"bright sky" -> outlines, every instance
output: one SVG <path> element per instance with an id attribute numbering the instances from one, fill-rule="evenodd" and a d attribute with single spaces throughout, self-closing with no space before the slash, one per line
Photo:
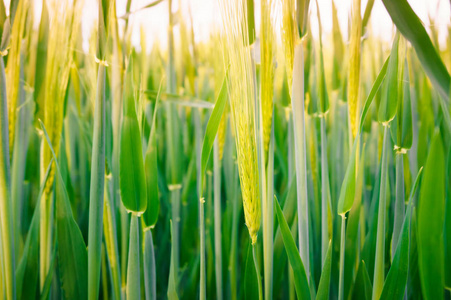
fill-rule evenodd
<path id="1" fill-rule="evenodd" d="M 188 19 L 190 9 L 192 13 L 195 36 L 196 41 L 208 39 L 210 31 L 221 28 L 221 20 L 218 5 L 218 0 L 173 0 L 173 12 L 181 5 L 184 16 Z M 167 1 L 154 7 L 134 14 L 131 20 L 133 28 L 132 41 L 134 45 L 139 45 L 140 34 L 139 30 L 142 25 L 146 32 L 147 44 L 151 45 L 157 38 L 164 47 L 167 43 L 168 7 Z M 446 0 L 407 0 L 428 30 L 430 26 L 429 17 L 433 19 L 435 24 L 439 29 L 439 40 L 442 45 L 447 39 L 447 28 L 450 24 L 451 18 L 450 2 Z M 393 28 L 392 22 L 383 5 L 381 0 L 375 0 L 370 20 L 373 33 L 389 42 L 392 38 Z M 97 14 L 97 0 L 85 0 L 83 15 L 83 35 L 86 42 L 91 30 L 92 26 L 96 24 Z M 332 24 L 331 0 L 317 0 L 320 8 L 321 19 L 325 35 L 331 32 Z M 341 29 L 347 39 L 347 22 L 352 0 L 334 0 L 337 8 Z M 312 34 L 317 37 L 317 21 L 316 7 L 313 0 L 311 1 Z M 132 11 L 155 0 L 132 0 Z M 118 16 L 125 14 L 126 0 L 117 0 Z M 40 14 L 43 0 L 33 0 L 35 5 L 36 15 Z M 255 0 L 256 14 L 256 25 L 259 26 L 259 12 L 260 0 Z M 365 7 L 368 0 L 362 0 L 362 16 Z M 5 0 L 7 8 L 11 0 Z M 84 49 L 88 48 L 85 42 Z"/>

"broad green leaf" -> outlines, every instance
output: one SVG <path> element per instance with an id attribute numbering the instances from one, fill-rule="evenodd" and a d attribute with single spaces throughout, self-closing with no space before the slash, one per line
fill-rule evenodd
<path id="1" fill-rule="evenodd" d="M 119 179 L 121 196 L 122 202 L 127 210 L 136 213 L 142 213 L 146 210 L 147 204 L 146 179 L 144 169 L 141 138 L 135 107 L 132 65 L 130 60 L 125 77 L 124 94 L 123 100 L 124 104 L 124 112 L 122 121 L 120 143 L 119 157 L 120 169 Z"/>
<path id="2" fill-rule="evenodd" d="M 382 89 L 382 97 L 379 109 L 378 121 L 381 123 L 387 123 L 391 121 L 395 116 L 398 103 L 398 65 L 399 57 L 398 53 L 399 45 L 399 33 L 398 31 L 393 42 L 387 69 L 387 75 L 384 83 Z"/>
<path id="3" fill-rule="evenodd" d="M 145 173 L 146 177 L 147 199 L 147 207 L 145 212 L 143 215 L 143 220 L 146 228 L 155 226 L 156 222 L 157 222 L 160 209 L 160 206 L 158 184 L 157 146 L 156 139 L 156 120 L 159 102 L 159 96 L 158 94 L 154 109 L 151 131 L 145 156 Z M 161 89 L 161 82 L 160 84 L 159 92 Z"/>
<path id="4" fill-rule="evenodd" d="M 444 247 L 443 232 L 444 228 L 445 192 L 445 160 L 442 139 L 439 131 L 436 130 L 432 142 L 424 169 L 424 173 L 421 187 L 418 210 L 418 257 L 422 291 L 425 299 L 443 299 L 444 293 Z"/>
<path id="5" fill-rule="evenodd" d="M 250 300 L 259 299 L 258 285 L 258 281 L 257 283 L 258 278 L 255 267 L 255 264 L 252 251 L 252 247 L 251 243 L 249 243 L 245 267 L 244 283 L 245 295 L 245 299 Z"/>
<path id="6" fill-rule="evenodd" d="M 317 300 L 325 300 L 329 299 L 329 292 L 330 282 L 332 262 L 332 241 L 329 241 L 329 245 L 327 251 L 326 258 L 324 262 L 324 265 L 322 270 L 318 288 L 318 291 L 316 297 Z"/>
<path id="7" fill-rule="evenodd" d="M 221 119 L 225 109 L 227 101 L 227 74 L 224 78 L 220 91 L 213 110 L 208 122 L 206 131 L 202 147 L 201 164 L 202 178 L 201 182 L 203 182 L 209 158 L 213 144 L 217 134 Z"/>
<path id="8" fill-rule="evenodd" d="M 294 240 L 279 204 L 277 197 L 274 198 L 274 204 L 280 228 L 285 246 L 285 249 L 291 266 L 293 270 L 295 281 L 295 286 L 298 299 L 307 300 L 311 300 L 311 295 L 308 282 L 307 276 L 305 271 L 304 266 Z"/>
<path id="9" fill-rule="evenodd" d="M 434 47 L 421 21 L 412 9 L 407 1 L 408 0 L 399 0 L 395 1 L 389 0 L 382 0 L 383 3 L 392 20 L 395 24 L 397 28 L 408 41 L 412 44 L 423 67 L 426 73 L 431 80 L 433 84 L 439 91 L 441 95 L 444 99 L 447 99 L 449 90 L 450 81 L 450 76 L 437 51 Z"/>
<path id="10" fill-rule="evenodd" d="M 410 229 L 412 205 L 413 197 L 415 194 L 421 173 L 422 169 L 420 169 L 417 176 L 415 183 L 412 187 L 412 190 L 410 194 L 409 203 L 402 229 L 402 233 L 396 249 L 393 261 L 384 284 L 380 299 L 403 299 L 407 282 L 408 275 L 409 259 Z"/>
<path id="11" fill-rule="evenodd" d="M 356 155 L 357 147 L 359 147 L 360 134 L 358 134 L 355 139 L 351 154 L 349 160 L 344 179 L 341 187 L 340 194 L 338 202 L 337 212 L 339 215 L 343 215 L 347 213 L 352 207 L 354 200 L 355 196 L 356 178 Z"/>
<path id="12" fill-rule="evenodd" d="M 56 236 L 58 244 L 58 264 L 62 290 L 66 299 L 87 299 L 87 252 L 83 237 L 79 228 L 73 217 L 69 199 L 55 154 L 45 127 L 41 121 L 41 126 L 50 149 L 56 166 L 55 182 L 56 188 Z"/>

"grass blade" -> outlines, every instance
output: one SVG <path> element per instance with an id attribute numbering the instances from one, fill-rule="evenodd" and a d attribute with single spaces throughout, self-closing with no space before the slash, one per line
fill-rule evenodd
<path id="1" fill-rule="evenodd" d="M 147 204 L 146 179 L 144 169 L 140 131 L 135 108 L 135 102 L 132 75 L 133 77 L 131 59 L 127 68 L 124 90 L 124 115 L 122 120 L 120 144 L 120 187 L 122 203 L 129 212 L 142 213 L 146 210 Z"/>
<path id="2" fill-rule="evenodd" d="M 86 248 L 81 232 L 73 217 L 69 199 L 55 154 L 44 124 L 40 122 L 44 132 L 45 138 L 51 151 L 56 168 L 56 212 L 58 253 L 58 263 L 61 280 L 61 287 L 65 296 L 69 299 L 87 299 L 87 272 L 88 260 Z"/>
<path id="3" fill-rule="evenodd" d="M 105 106 L 105 90 L 106 68 L 103 64 L 99 64 L 97 78 L 98 82 L 95 109 L 94 120 L 93 146 L 91 172 L 90 197 L 89 215 L 88 256 L 88 289 L 89 299 L 93 300 L 98 298 L 99 294 L 102 234 L 104 199 L 105 163 L 105 137 L 106 133 L 105 118 L 106 111 Z"/>
<path id="4" fill-rule="evenodd" d="M 311 299 L 310 289 L 303 263 L 298 251 L 296 244 L 292 236 L 289 228 L 279 204 L 279 203 L 276 197 L 274 202 L 276 213 L 284 242 L 287 255 L 294 274 L 295 280 L 295 284 L 296 292 L 298 299 L 309 300 Z"/>
<path id="5" fill-rule="evenodd" d="M 445 160 L 442 139 L 439 131 L 436 131 L 433 138 L 430 148 L 424 171 L 420 194 L 418 212 L 418 256 L 422 291 L 424 299 L 443 299 L 444 279 L 444 239 L 443 241 L 445 198 Z"/>

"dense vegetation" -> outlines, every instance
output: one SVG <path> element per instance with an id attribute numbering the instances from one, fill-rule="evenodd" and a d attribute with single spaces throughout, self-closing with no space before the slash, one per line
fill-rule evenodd
<path id="1" fill-rule="evenodd" d="M 11 0 L 8 7 L 0 0 L 0 299 L 296 299 L 451 299 L 451 130 L 450 99 L 451 37 L 440 48 L 436 26 L 427 31 L 406 0 L 381 0 L 394 23 L 391 45 L 373 35 L 369 21 L 374 0 L 362 7 L 359 0 L 352 0 L 349 22 L 349 40 L 344 40 L 337 16 L 336 1 L 331 0 L 333 30 L 329 36 L 322 33 L 319 3 L 313 0 L 218 0 L 222 28 L 212 31 L 209 40 L 195 43 L 192 21 L 183 12 L 172 10 L 172 0 L 156 0 L 133 12 L 128 0 L 125 15 L 118 15 L 115 0 L 98 0 L 98 19 L 89 39 L 89 51 L 82 50 L 82 0 L 44 0 L 40 17 L 36 21 L 34 0 Z M 169 8 L 168 46 L 146 45 L 147 28 L 141 28 L 140 45 L 130 43 L 134 15 L 147 13 L 157 5 Z M 312 27 L 318 27 L 319 36 L 312 36 Z M 254 12 L 259 14 L 260 25 L 257 29 Z"/>

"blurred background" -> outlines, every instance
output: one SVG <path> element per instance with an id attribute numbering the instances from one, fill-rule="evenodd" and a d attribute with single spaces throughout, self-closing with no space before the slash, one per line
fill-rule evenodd
<path id="1" fill-rule="evenodd" d="M 164 1 L 154 7 L 136 12 L 130 19 L 131 25 L 132 43 L 139 49 L 140 33 L 140 27 L 144 26 L 149 52 L 153 43 L 158 40 L 164 50 L 167 43 L 168 9 L 168 2 Z M 196 42 L 207 40 L 212 30 L 220 30 L 221 20 L 217 0 L 173 0 L 173 11 L 176 12 L 182 6 L 182 13 L 186 15 L 186 20 L 190 20 L 189 14 L 191 13 Z M 407 0 L 413 9 L 420 18 L 428 31 L 433 26 L 437 27 L 440 44 L 443 48 L 448 36 L 448 28 L 451 24 L 450 0 Z M 393 24 L 381 0 L 376 0 L 373 9 L 370 21 L 372 33 L 377 36 L 381 37 L 384 41 L 391 42 L 394 30 Z M 87 52 L 88 44 L 88 39 L 97 20 L 98 8 L 98 0 L 85 0 L 82 20 L 84 43 L 83 47 Z M 317 0 L 320 8 L 321 19 L 324 32 L 324 42 L 327 47 L 332 26 L 332 9 L 331 0 Z M 350 11 L 351 0 L 334 0 L 336 5 L 341 28 L 344 38 L 347 39 L 348 20 Z M 135 11 L 156 0 L 132 0 L 131 11 Z M 127 0 L 117 0 L 117 13 L 119 17 L 125 14 Z M 310 5 L 310 14 L 313 24 L 317 24 L 316 5 Z M 42 0 L 34 0 L 36 15 L 39 16 L 42 8 Z M 259 26 L 259 6 L 260 0 L 255 0 L 256 18 L 256 25 Z M 312 26 L 312 34 L 317 37 L 318 31 L 317 26 Z M 368 0 L 362 0 L 362 16 Z M 8 7 L 10 0 L 6 0 L 5 3 Z M 177 25 L 174 29 L 177 35 Z"/>

